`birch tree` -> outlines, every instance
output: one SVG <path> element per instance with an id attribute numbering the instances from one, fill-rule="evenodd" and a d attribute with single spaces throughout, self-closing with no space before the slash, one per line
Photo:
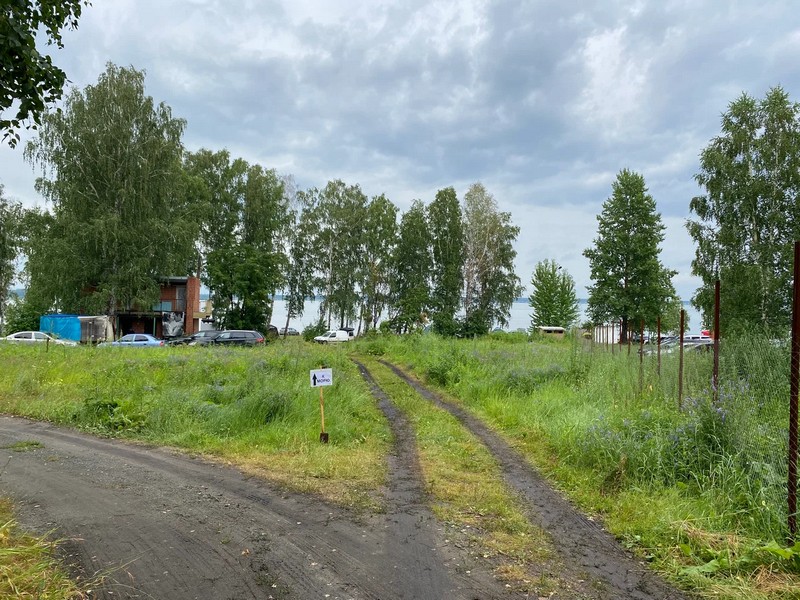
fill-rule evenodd
<path id="1" fill-rule="evenodd" d="M 213 152 L 202 150 L 187 157 L 186 172 L 203 183 L 197 192 L 202 200 L 200 211 L 202 218 L 202 247 L 205 254 L 205 265 L 203 280 L 210 290 L 216 323 L 223 328 L 263 329 L 271 319 L 273 298 L 277 290 L 284 284 L 287 261 L 284 250 L 290 222 L 290 214 L 283 182 L 274 170 L 265 169 L 259 165 L 250 165 L 242 159 L 231 160 L 228 151 Z"/>
<path id="2" fill-rule="evenodd" d="M 481 183 L 475 183 L 469 189 L 464 198 L 465 263 L 464 272 L 465 333 L 469 335 L 487 333 L 494 324 L 507 325 L 512 303 L 522 291 L 520 279 L 514 272 L 514 262 L 516 252 L 513 246 L 519 233 L 519 227 L 512 225 L 510 213 L 499 211 L 497 202 Z"/>
<path id="3" fill-rule="evenodd" d="M 36 136 L 26 147 L 26 159 L 44 170 L 35 187 L 51 203 L 52 215 L 34 248 L 36 276 L 31 281 L 36 293 L 51 306 L 70 311 L 100 312 L 114 316 L 119 307 L 153 305 L 159 298 L 159 276 L 185 272 L 194 254 L 193 243 L 198 230 L 192 204 L 187 196 L 181 163 L 183 148 L 181 140 L 186 121 L 174 117 L 165 103 L 156 104 L 145 92 L 143 72 L 109 64 L 97 83 L 82 90 L 73 89 L 67 97 L 62 110 L 46 113 Z"/>
<path id="4" fill-rule="evenodd" d="M 431 240 L 432 253 L 431 288 L 431 318 L 434 331 L 443 335 L 454 335 L 458 329 L 456 315 L 461 305 L 461 297 L 464 281 L 464 231 L 462 214 L 455 190 L 449 187 L 437 192 L 436 197 L 427 208 L 427 217 Z"/>
<path id="5" fill-rule="evenodd" d="M 384 194 L 373 197 L 366 209 L 366 217 L 364 225 L 363 251 L 361 265 L 361 312 L 366 332 L 376 326 L 389 300 L 389 291 L 391 272 L 391 258 L 397 243 L 397 208 Z"/>
<path id="6" fill-rule="evenodd" d="M 309 190 L 306 195 L 310 209 L 314 211 L 314 218 L 317 225 L 311 245 L 316 253 L 317 287 L 323 298 L 321 305 L 321 314 L 325 316 L 328 327 L 335 321 L 339 328 L 356 319 L 360 296 L 358 285 L 360 274 L 363 270 L 363 252 L 366 223 L 367 198 L 358 185 L 348 185 L 340 180 L 329 181 L 323 190 Z"/>
<path id="7" fill-rule="evenodd" d="M 391 320 L 392 328 L 398 333 L 404 333 L 423 326 L 427 323 L 430 300 L 429 275 L 431 269 L 430 236 L 427 226 L 424 203 L 416 199 L 411 207 L 402 216 L 399 231 L 399 237 L 393 260 L 392 285 L 393 315 Z"/>
<path id="8" fill-rule="evenodd" d="M 16 276 L 16 261 L 20 245 L 20 224 L 23 212 L 22 208 L 19 203 L 9 201 L 4 194 L 4 187 L 0 183 L 0 332 L 5 320 L 5 309 L 8 299 L 10 287 Z"/>
<path id="9" fill-rule="evenodd" d="M 721 131 L 701 153 L 700 171 L 695 177 L 706 193 L 691 199 L 690 210 L 694 217 L 686 225 L 697 246 L 692 271 L 704 282 L 692 301 L 709 323 L 712 312 L 715 280 L 721 279 L 722 318 L 729 324 L 733 322 L 756 324 L 768 327 L 785 327 L 789 323 L 791 310 L 792 242 L 800 237 L 800 105 L 790 101 L 788 94 L 781 87 L 775 87 L 759 100 L 744 94 L 731 103 L 722 118 Z"/>

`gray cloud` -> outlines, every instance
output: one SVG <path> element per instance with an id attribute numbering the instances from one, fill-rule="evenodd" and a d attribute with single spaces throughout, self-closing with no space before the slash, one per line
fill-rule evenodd
<path id="1" fill-rule="evenodd" d="M 720 113 L 743 91 L 760 98 L 770 86 L 781 84 L 795 100 L 800 94 L 800 29 L 794 27 L 796 8 L 787 0 L 768 3 L 700 1 L 569 3 L 472 0 L 343 2 L 260 0 L 232 3 L 215 0 L 122 0 L 88 6 L 77 31 L 65 35 L 65 48 L 54 56 L 79 88 L 94 82 L 107 61 L 147 70 L 148 92 L 189 122 L 184 139 L 188 148 L 227 148 L 234 154 L 293 175 L 300 187 L 322 186 L 333 177 L 360 184 L 368 196 L 384 192 L 403 209 L 416 197 L 430 202 L 438 188 L 453 185 L 461 195 L 473 181 L 482 180 L 520 227 L 518 272 L 526 282 L 537 260 L 556 258 L 574 275 L 580 290 L 588 284 L 588 266 L 581 254 L 596 234 L 596 217 L 619 169 L 630 168 L 642 173 L 668 225 L 663 261 L 681 272 L 675 281 L 681 295 L 688 299 L 697 283 L 689 274 L 693 248 L 683 228 L 690 198 L 699 192 L 693 180 L 700 151 L 719 130 Z M 30 167 L 22 163 L 20 150 L 1 149 L 0 179 L 8 194 L 31 204 L 37 201 Z"/>

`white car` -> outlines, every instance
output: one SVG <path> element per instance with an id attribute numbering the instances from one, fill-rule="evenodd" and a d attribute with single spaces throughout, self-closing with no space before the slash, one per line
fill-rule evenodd
<path id="1" fill-rule="evenodd" d="M 70 340 L 58 339 L 39 331 L 21 331 L 5 337 L 6 341 L 14 343 L 32 344 L 35 343 L 48 343 L 69 346 L 77 346 L 78 343 Z"/>
<path id="2" fill-rule="evenodd" d="M 331 330 L 322 335 L 314 337 L 314 341 L 321 344 L 348 342 L 351 338 L 350 333 L 345 330 Z"/>

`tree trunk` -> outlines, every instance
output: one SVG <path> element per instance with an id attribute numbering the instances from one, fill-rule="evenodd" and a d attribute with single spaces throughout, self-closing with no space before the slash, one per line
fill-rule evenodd
<path id="1" fill-rule="evenodd" d="M 288 336 L 286 332 L 287 332 L 289 326 L 291 315 L 291 314 L 288 310 L 285 324 L 284 329 L 284 338 L 285 340 Z"/>

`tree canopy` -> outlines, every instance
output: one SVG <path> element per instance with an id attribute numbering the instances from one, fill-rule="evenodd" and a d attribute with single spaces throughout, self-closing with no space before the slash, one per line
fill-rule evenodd
<path id="1" fill-rule="evenodd" d="M 8 298 L 9 289 L 16 276 L 16 260 L 20 245 L 20 224 L 22 217 L 22 208 L 20 204 L 6 199 L 4 193 L 4 187 L 0 183 L 0 325 L 4 324 L 5 309 Z"/>
<path id="2" fill-rule="evenodd" d="M 0 129 L 12 147 L 16 145 L 20 135 L 15 131 L 30 120 L 38 124 L 43 113 L 48 105 L 61 98 L 66 78 L 65 72 L 53 64 L 51 57 L 41 52 L 36 45 L 37 36 L 43 31 L 47 45 L 54 44 L 59 48 L 63 47 L 61 31 L 66 28 L 76 29 L 83 7 L 90 3 L 84 0 L 16 0 L 3 3 L 3 14 L 0 20 L 0 113 Z M 6 111 L 15 110 L 14 116 L 5 116 Z"/>
<path id="3" fill-rule="evenodd" d="M 654 199 L 647 191 L 643 176 L 623 168 L 612 185 L 612 196 L 604 202 L 601 214 L 597 215 L 598 233 L 593 246 L 583 252 L 589 260 L 593 284 L 589 287 L 588 312 L 593 324 L 622 320 L 620 341 L 625 343 L 631 319 L 637 325 L 642 319 L 647 327 L 652 328 L 676 295 L 670 279 L 676 272 L 666 269 L 660 262 L 660 245 L 664 238 L 664 227 Z"/>
<path id="4" fill-rule="evenodd" d="M 431 238 L 432 261 L 431 282 L 431 318 L 434 331 L 444 335 L 454 335 L 459 327 L 455 317 L 461 305 L 461 295 L 463 287 L 464 255 L 464 229 L 461 208 L 454 188 L 449 187 L 438 191 L 435 198 L 428 207 L 427 212 L 428 225 Z"/>
<path id="5" fill-rule="evenodd" d="M 744 94 L 731 103 L 722 118 L 721 131 L 701 153 L 701 167 L 696 179 L 706 193 L 691 199 L 690 210 L 696 218 L 687 222 L 687 229 L 697 245 L 691 272 L 702 279 L 702 285 L 693 298 L 693 302 L 709 322 L 712 313 L 715 281 L 721 280 L 721 316 L 725 323 L 757 324 L 768 327 L 785 327 L 789 323 L 791 311 L 792 241 L 800 238 L 800 105 L 791 101 L 783 88 L 775 87 L 759 100 Z"/>
<path id="6" fill-rule="evenodd" d="M 510 213 L 499 211 L 496 200 L 480 182 L 471 185 L 464 198 L 464 228 L 465 242 L 464 291 L 465 322 L 464 333 L 468 335 L 487 333 L 494 323 L 507 324 L 511 306 L 515 299 L 522 291 L 520 281 L 514 271 L 515 250 L 513 245 L 519 233 L 519 227 L 512 225 Z"/>
<path id="7" fill-rule="evenodd" d="M 400 334 L 423 326 L 427 323 L 430 298 L 429 276 L 431 268 L 430 235 L 425 217 L 424 203 L 416 199 L 408 211 L 402 215 L 399 231 L 399 237 L 393 261 L 392 296 L 394 312 L 391 322 L 394 330 Z"/>
<path id="8" fill-rule="evenodd" d="M 529 303 L 533 312 L 531 316 L 531 332 L 542 326 L 557 326 L 566 328 L 576 322 L 579 312 L 574 280 L 562 267 L 552 260 L 544 260 L 536 264 L 531 280 L 531 294 L 529 298 Z"/>
<path id="9" fill-rule="evenodd" d="M 213 152 L 204 149 L 186 156 L 186 171 L 200 183 L 196 191 L 203 200 L 198 212 L 202 219 L 201 244 L 205 257 L 203 281 L 210 289 L 215 321 L 220 327 L 263 330 L 271 318 L 274 293 L 286 282 L 287 262 L 284 249 L 291 217 L 283 183 L 274 170 L 267 170 L 259 165 L 250 165 L 242 159 L 231 160 L 228 151 Z"/>
<path id="10" fill-rule="evenodd" d="M 184 120 L 175 118 L 167 104 L 156 104 L 144 91 L 144 72 L 109 64 L 97 83 L 82 90 L 73 89 L 66 99 L 63 110 L 45 113 L 36 138 L 25 148 L 28 161 L 43 168 L 43 176 L 37 179 L 36 188 L 52 205 L 52 212 L 32 215 L 27 269 L 35 297 L 42 303 L 42 310 L 86 311 L 114 315 L 119 307 L 138 305 L 148 307 L 159 300 L 158 278 L 176 272 L 185 273 L 194 255 L 193 243 L 196 238 L 196 217 L 187 194 L 182 165 Z"/>

